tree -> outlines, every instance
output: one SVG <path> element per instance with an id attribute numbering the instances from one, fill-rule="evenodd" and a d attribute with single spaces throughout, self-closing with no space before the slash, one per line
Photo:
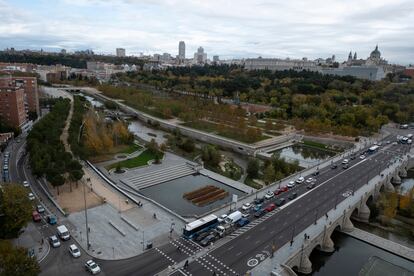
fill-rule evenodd
<path id="1" fill-rule="evenodd" d="M 251 178 L 257 178 L 259 170 L 259 162 L 258 160 L 254 158 L 250 158 L 248 162 L 246 171 L 248 176 Z"/>
<path id="2" fill-rule="evenodd" d="M 23 186 L 15 184 L 4 185 L 2 190 L 0 188 L 0 213 L 4 214 L 0 218 L 0 238 L 8 238 L 17 237 L 19 232 L 27 223 L 31 218 L 32 207 L 30 201 L 27 196 L 27 192 Z"/>
<path id="3" fill-rule="evenodd" d="M 35 258 L 28 256 L 27 250 L 21 247 L 13 247 L 10 241 L 4 240 L 0 240 L 0 276 L 11 276 L 9 275 L 18 276 L 37 276 L 40 272 L 40 268 L 38 263 Z"/>
<path id="4" fill-rule="evenodd" d="M 266 168 L 264 172 L 264 180 L 267 186 L 268 185 L 275 180 L 275 170 L 272 164 L 269 164 Z"/>

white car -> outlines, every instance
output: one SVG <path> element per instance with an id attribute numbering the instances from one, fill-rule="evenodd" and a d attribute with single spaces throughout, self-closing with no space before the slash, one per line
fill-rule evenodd
<path id="1" fill-rule="evenodd" d="M 99 266 L 92 260 L 88 260 L 85 264 L 85 266 L 86 270 L 90 272 L 90 273 L 94 275 L 100 273 L 100 271 L 101 271 Z"/>
<path id="2" fill-rule="evenodd" d="M 218 219 L 219 224 L 220 223 L 224 222 L 228 215 L 226 214 L 221 215 Z"/>
<path id="3" fill-rule="evenodd" d="M 52 235 L 54 236 L 50 236 L 49 241 L 53 248 L 56 248 L 60 246 L 61 245 L 59 240 L 56 235 Z"/>
<path id="4" fill-rule="evenodd" d="M 244 210 L 245 211 L 250 209 L 252 206 L 252 204 L 250 203 L 245 203 L 244 205 L 243 203 L 242 210 Z"/>
<path id="5" fill-rule="evenodd" d="M 242 217 L 245 218 L 247 218 L 251 215 L 248 213 L 242 213 Z"/>
<path id="6" fill-rule="evenodd" d="M 27 188 L 30 186 L 28 182 L 29 181 L 23 181 L 23 186 Z"/>
<path id="7" fill-rule="evenodd" d="M 349 162 L 349 160 L 348 159 L 344 159 L 342 162 L 342 164 L 348 164 Z"/>
<path id="8" fill-rule="evenodd" d="M 37 205 L 37 207 L 36 208 L 38 213 L 44 213 L 45 211 L 44 207 L 41 205 Z"/>
<path id="9" fill-rule="evenodd" d="M 35 199 L 35 197 L 33 193 L 29 193 L 28 196 L 29 200 L 31 200 L 31 201 Z"/>
<path id="10" fill-rule="evenodd" d="M 274 197 L 274 193 L 270 191 L 266 192 L 266 193 L 264 197 L 266 198 L 264 199 L 270 199 Z"/>
<path id="11" fill-rule="evenodd" d="M 365 155 L 361 155 L 360 158 L 361 159 L 365 159 Z"/>
<path id="12" fill-rule="evenodd" d="M 305 181 L 304 177 L 299 177 L 296 181 L 296 183 L 300 184 L 304 182 Z"/>
<path id="13" fill-rule="evenodd" d="M 317 180 L 311 177 L 307 179 L 306 182 L 308 184 L 312 183 L 316 181 Z"/>
<path id="14" fill-rule="evenodd" d="M 294 181 L 290 181 L 287 185 L 288 188 L 293 188 L 295 186 L 295 182 Z"/>
<path id="15" fill-rule="evenodd" d="M 77 258 L 81 256 L 81 253 L 77 246 L 74 244 L 73 244 L 69 246 L 69 251 L 71 255 L 75 258 Z"/>

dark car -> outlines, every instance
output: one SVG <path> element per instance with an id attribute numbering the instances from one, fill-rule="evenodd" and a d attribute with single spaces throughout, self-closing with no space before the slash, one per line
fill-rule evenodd
<path id="1" fill-rule="evenodd" d="M 53 215 L 48 215 L 47 218 L 47 222 L 52 225 L 56 224 L 57 222 L 57 218 Z"/>
<path id="2" fill-rule="evenodd" d="M 215 241 L 216 237 L 215 235 L 211 234 L 207 236 L 200 242 L 200 245 L 204 246 L 204 247 Z"/>
<path id="3" fill-rule="evenodd" d="M 350 158 L 352 160 L 353 160 L 357 157 L 355 155 L 351 155 Z"/>
<path id="4" fill-rule="evenodd" d="M 318 170 L 314 172 L 313 175 L 314 176 L 318 176 L 320 174 L 319 170 Z"/>
<path id="5" fill-rule="evenodd" d="M 313 182 L 311 183 L 308 185 L 307 184 L 307 189 L 312 189 L 317 185 Z"/>
<path id="6" fill-rule="evenodd" d="M 281 198 L 279 199 L 275 202 L 276 206 L 281 206 L 286 202 L 285 198 Z"/>
<path id="7" fill-rule="evenodd" d="M 274 192 L 275 195 L 278 195 L 282 193 L 282 190 L 278 188 L 278 190 L 277 188 Z"/>
<path id="8" fill-rule="evenodd" d="M 203 232 L 196 236 L 194 240 L 197 242 L 200 242 L 201 241 L 209 235 L 209 232 Z"/>
<path id="9" fill-rule="evenodd" d="M 343 167 L 343 169 L 348 169 L 349 167 L 349 165 L 348 164 L 344 164 Z"/>
<path id="10" fill-rule="evenodd" d="M 260 204 L 264 202 L 264 198 L 256 198 L 254 202 L 256 204 Z"/>
<path id="11" fill-rule="evenodd" d="M 257 218 L 262 217 L 260 216 L 264 215 L 265 211 L 264 209 L 262 209 L 258 210 L 257 212 L 255 212 L 254 216 Z"/>
<path id="12" fill-rule="evenodd" d="M 336 169 L 338 166 L 336 164 L 332 164 L 334 165 L 331 165 L 331 169 Z"/>
<path id="13" fill-rule="evenodd" d="M 290 189 L 286 186 L 284 186 L 280 188 L 281 190 L 281 192 L 285 192 L 289 190 Z"/>
<path id="14" fill-rule="evenodd" d="M 290 200 L 292 200 L 296 198 L 297 197 L 297 193 L 295 192 L 293 193 L 288 196 L 289 201 Z"/>

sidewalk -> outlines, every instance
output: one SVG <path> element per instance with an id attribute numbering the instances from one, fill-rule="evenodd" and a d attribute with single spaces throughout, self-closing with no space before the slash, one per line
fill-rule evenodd
<path id="1" fill-rule="evenodd" d="M 43 238 L 37 227 L 34 223 L 29 223 L 26 228 L 24 228 L 25 231 L 17 238 L 12 241 L 13 244 L 17 246 L 23 247 L 28 249 L 29 253 L 32 252 L 38 261 L 40 263 L 48 254 L 50 250 L 50 246 L 46 238 Z"/>

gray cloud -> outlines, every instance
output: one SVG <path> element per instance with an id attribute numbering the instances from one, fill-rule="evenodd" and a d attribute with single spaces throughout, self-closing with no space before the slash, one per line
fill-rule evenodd
<path id="1" fill-rule="evenodd" d="M 113 53 L 116 47 L 125 47 L 129 53 L 138 53 L 169 52 L 175 56 L 179 40 L 185 40 L 187 45 L 187 56 L 191 56 L 198 46 L 202 46 L 208 51 L 209 55 L 218 54 L 224 57 L 241 57 L 266 56 L 300 58 L 306 56 L 310 58 L 325 57 L 335 54 L 340 58 L 345 58 L 350 50 L 357 51 L 360 57 L 366 57 L 378 42 L 384 57 L 393 62 L 414 63 L 414 32 L 412 26 L 414 19 L 414 1 L 402 0 L 332 0 L 328 2 L 323 0 L 295 0 L 289 1 L 273 0 L 260 0 L 256 1 L 244 0 L 208 0 L 57 0 L 53 7 L 44 0 L 30 10 L 11 1 L 0 0 L 0 47 L 35 48 L 66 48 L 70 50 L 93 48 L 96 52 Z"/>

